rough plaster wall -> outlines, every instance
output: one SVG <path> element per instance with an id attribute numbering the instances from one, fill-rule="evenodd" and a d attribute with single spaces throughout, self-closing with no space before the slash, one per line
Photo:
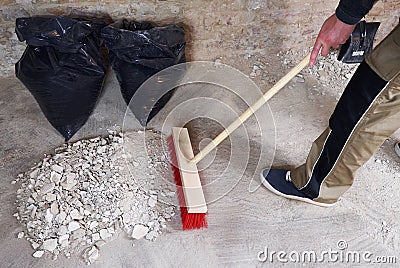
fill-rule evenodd
<path id="1" fill-rule="evenodd" d="M 324 19 L 333 12 L 337 4 L 337 0 L 286 0 L 189 0 L 174 1 L 144 0 L 136 2 L 124 0 L 23 0 L 2 0 L 0 8 L 0 76 L 12 75 L 14 64 L 22 54 L 25 45 L 18 41 L 14 32 L 14 22 L 17 17 L 39 15 L 91 14 L 96 16 L 107 15 L 114 20 L 122 18 L 153 21 L 161 24 L 180 23 L 184 25 L 187 31 L 188 53 L 190 60 L 213 60 L 219 57 L 231 57 L 258 54 L 266 56 L 266 48 L 269 47 L 268 53 L 288 50 L 301 51 L 310 47 Z M 381 21 L 382 25 L 378 35 L 378 41 L 397 24 L 400 13 L 400 2 L 396 0 L 384 0 L 377 3 L 367 19 Z"/>

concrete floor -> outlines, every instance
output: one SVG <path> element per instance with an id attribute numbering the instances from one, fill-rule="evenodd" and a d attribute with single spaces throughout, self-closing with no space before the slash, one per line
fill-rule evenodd
<path id="1" fill-rule="evenodd" d="M 272 263 L 257 261 L 257 253 L 267 247 L 271 251 L 306 251 L 315 250 L 318 254 L 325 250 L 337 250 L 337 242 L 344 239 L 348 244 L 348 251 L 370 251 L 374 255 L 396 256 L 400 263 L 400 226 L 398 222 L 400 194 L 400 161 L 391 150 L 395 140 L 400 138 L 399 132 L 395 134 L 358 173 L 356 183 L 333 208 L 322 208 L 277 197 L 261 187 L 251 194 L 248 189 L 252 180 L 258 180 L 259 167 L 253 160 L 263 156 L 259 154 L 260 144 L 253 127 L 255 123 L 251 121 L 245 126 L 250 136 L 249 164 L 236 186 L 219 200 L 209 205 L 208 229 L 192 231 L 181 231 L 178 216 L 169 224 L 166 231 L 154 242 L 144 241 L 133 241 L 123 234 L 105 245 L 101 251 L 99 260 L 94 263 L 94 267 L 214 267 L 226 266 L 233 267 L 279 267 L 285 265 L 276 260 Z M 85 266 L 79 255 L 68 259 L 61 257 L 55 261 L 48 258 L 33 259 L 33 249 L 25 239 L 17 239 L 16 234 L 23 228 L 12 215 L 17 211 L 14 203 L 17 186 L 9 184 L 17 174 L 27 170 L 46 153 L 63 143 L 63 139 L 46 121 L 34 99 L 16 78 L 1 78 L 0 105 L 0 121 L 1 125 L 0 150 L 0 267 L 80 267 Z M 325 127 L 336 102 L 334 95 L 321 95 L 307 83 L 292 83 L 294 89 L 284 88 L 270 103 L 276 126 L 276 151 L 272 161 L 277 166 L 296 166 L 304 161 L 311 143 Z M 106 133 L 106 129 L 122 125 L 126 107 L 119 92 L 119 85 L 112 74 L 107 80 L 104 93 L 89 121 L 72 140 Z M 219 150 L 218 163 L 205 172 L 204 177 L 212 175 L 229 160 L 229 149 L 232 143 L 224 142 Z M 196 127 L 199 136 L 214 135 L 217 129 L 211 123 Z M 163 112 L 167 113 L 188 95 L 182 91 L 178 91 Z M 317 263 L 291 263 L 289 267 L 322 267 Z M 235 180 L 229 176 L 236 172 L 234 168 L 221 179 L 233 187 Z M 211 196 L 219 193 L 222 186 L 211 188 L 206 195 Z M 150 127 L 159 129 L 161 119 L 155 118 Z M 345 267 L 349 264 L 325 262 L 332 267 Z M 265 109 L 258 114 L 260 120 L 268 116 Z M 128 128 L 139 129 L 139 124 L 134 122 Z M 365 267 L 365 262 L 351 266 Z M 388 264 L 383 267 L 396 267 Z M 374 193 L 381 193 L 380 198 Z M 375 159 L 386 160 L 382 162 Z"/>

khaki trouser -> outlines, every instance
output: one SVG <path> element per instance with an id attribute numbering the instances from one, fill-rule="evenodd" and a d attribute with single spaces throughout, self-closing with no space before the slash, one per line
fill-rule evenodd
<path id="1" fill-rule="evenodd" d="M 327 203 L 334 203 L 352 185 L 356 170 L 366 162 L 388 137 L 400 128 L 400 28 L 398 25 L 366 58 L 360 65 L 344 91 L 329 121 L 329 126 L 312 145 L 311 149 L 305 164 L 291 171 L 291 179 L 297 188 L 315 201 Z"/>

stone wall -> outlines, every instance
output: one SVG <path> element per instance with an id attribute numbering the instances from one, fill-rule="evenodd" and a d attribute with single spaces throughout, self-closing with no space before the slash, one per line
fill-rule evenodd
<path id="1" fill-rule="evenodd" d="M 298 0 L 188 0 L 175 1 L 171 0 L 144 0 L 136 2 L 123 0 L 2 0 L 0 10 L 0 76 L 13 74 L 13 67 L 23 51 L 25 45 L 18 41 L 14 33 L 15 18 L 23 16 L 44 15 L 91 14 L 98 16 L 108 15 L 113 21 L 122 18 L 153 21 L 161 24 L 178 23 L 184 25 L 187 31 L 188 55 L 190 60 L 215 60 L 216 58 L 259 54 L 268 57 L 268 54 L 290 50 L 295 51 L 303 51 L 311 46 L 324 19 L 334 12 L 338 0 L 323 1 L 319 0 L 302 1 Z M 382 24 L 378 34 L 378 40 L 388 33 L 393 26 L 397 24 L 400 13 L 400 2 L 396 0 L 386 0 L 378 2 L 367 19 L 381 21 Z"/>

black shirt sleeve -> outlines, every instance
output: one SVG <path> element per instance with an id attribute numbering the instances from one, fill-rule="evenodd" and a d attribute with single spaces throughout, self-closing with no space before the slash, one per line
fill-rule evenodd
<path id="1" fill-rule="evenodd" d="M 353 25 L 359 22 L 370 10 L 373 6 L 373 5 L 376 0 L 340 0 L 339 4 L 336 10 L 336 15 L 338 19 L 347 24 Z"/>

